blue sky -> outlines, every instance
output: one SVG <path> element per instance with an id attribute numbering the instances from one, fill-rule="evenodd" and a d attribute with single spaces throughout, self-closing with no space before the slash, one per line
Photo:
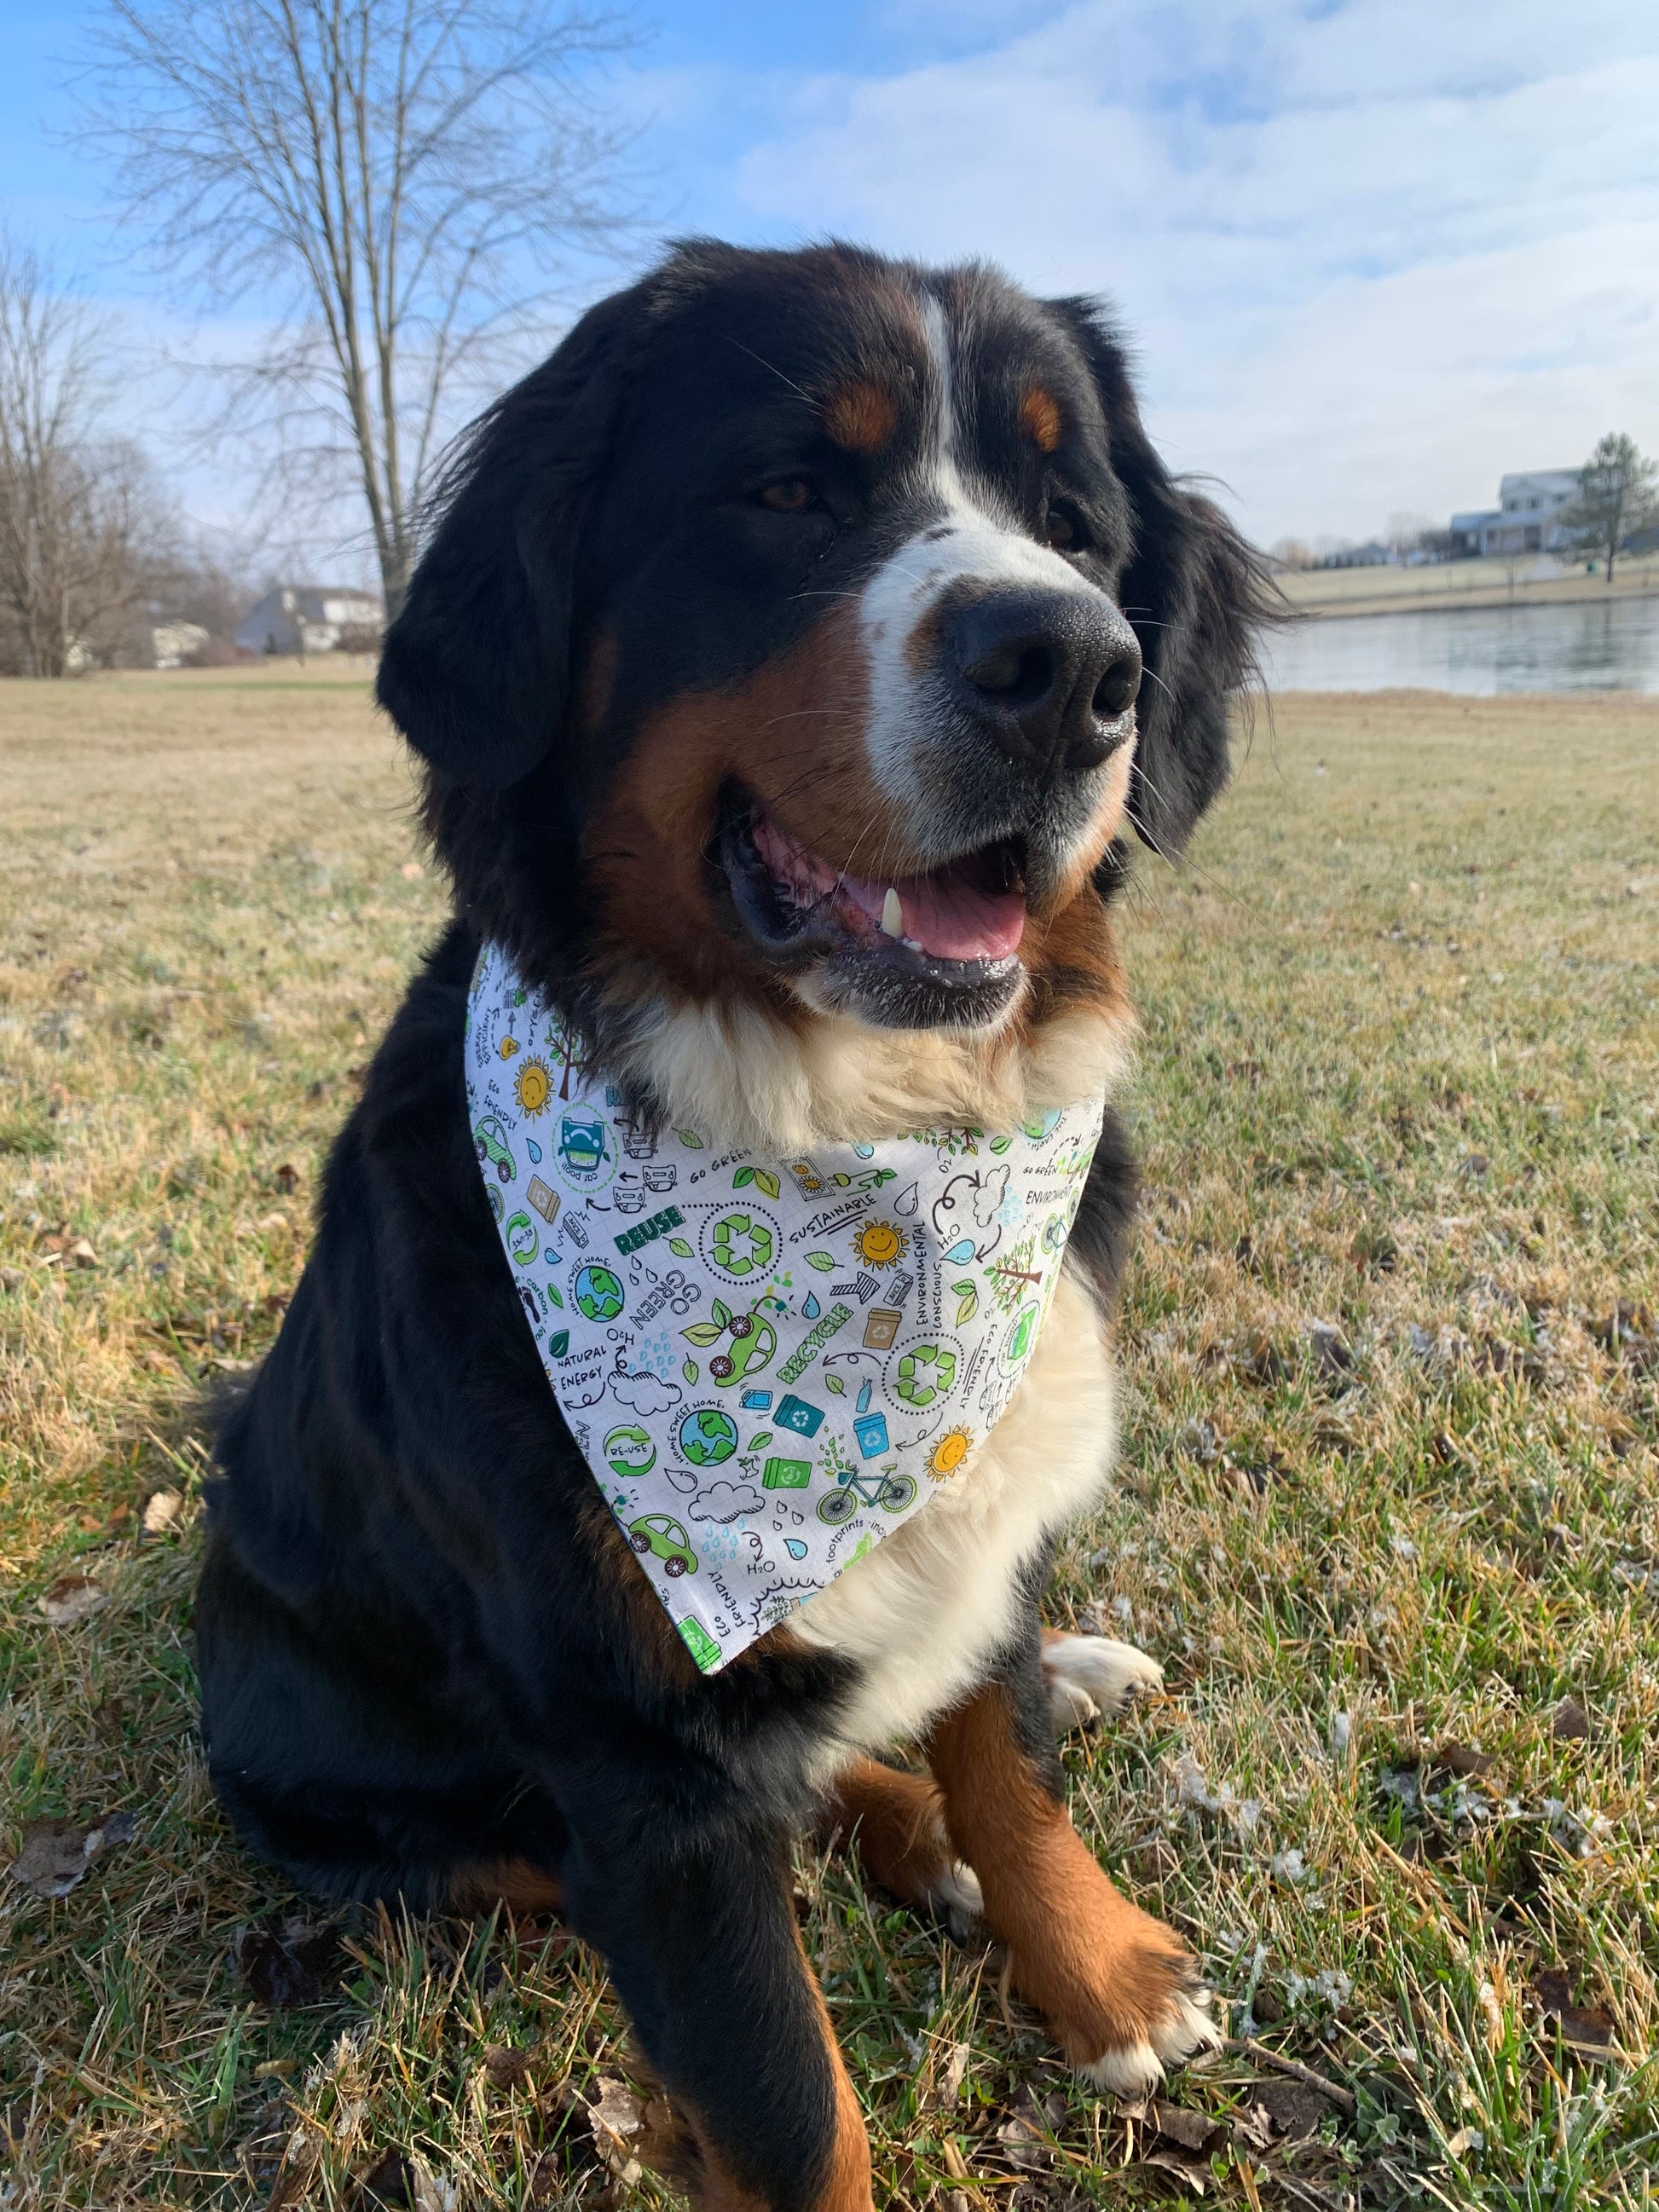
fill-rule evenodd
<path id="1" fill-rule="evenodd" d="M 641 10 L 655 33 L 612 81 L 613 96 L 639 126 L 663 227 L 780 243 L 835 232 L 929 258 L 987 254 L 1039 289 L 1108 291 L 1138 342 L 1149 422 L 1176 466 L 1219 477 L 1235 512 L 1257 536 L 1370 533 L 1397 511 L 1437 516 L 1491 499 L 1503 469 L 1575 464 L 1608 428 L 1659 449 L 1659 20 L 1650 0 L 864 0 L 863 5 L 665 0 Z M 0 209 L 15 230 L 54 246 L 128 321 L 147 358 L 183 336 L 191 306 L 139 277 L 102 214 L 101 179 L 51 137 L 69 118 L 60 80 L 86 9 L 0 0 Z M 175 403 L 157 377 L 129 403 L 162 436 Z M 198 507 L 228 515 L 234 489 L 199 468 L 188 479 Z"/>

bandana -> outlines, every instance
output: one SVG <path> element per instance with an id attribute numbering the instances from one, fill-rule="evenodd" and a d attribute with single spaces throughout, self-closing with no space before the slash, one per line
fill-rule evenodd
<path id="1" fill-rule="evenodd" d="M 966 1127 L 924 1130 L 871 1144 L 823 1144 L 792 1158 L 718 1147 L 705 1132 L 640 1127 L 544 997 L 524 988 L 501 948 L 485 945 L 471 981 L 465 1045 L 469 1118 L 483 1184 L 516 1287 L 564 1419 L 645 1572 L 701 1668 L 712 1673 L 811 1599 L 969 1468 L 1028 1364 L 1052 1297 L 1100 1129 L 1102 1099 L 1033 1118 L 1005 1135 Z"/>

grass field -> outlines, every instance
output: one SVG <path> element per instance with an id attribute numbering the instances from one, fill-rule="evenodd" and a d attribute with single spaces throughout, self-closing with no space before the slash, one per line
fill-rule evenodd
<path id="1" fill-rule="evenodd" d="M 1081 2093 L 1000 1985 L 996 1956 L 890 1909 L 844 1865 L 800 1856 L 800 1912 L 872 2126 L 882 2202 L 956 2212 L 1205 2199 L 1229 2205 L 1638 2206 L 1656 2200 L 1659 1984 L 1659 1433 L 1656 944 L 1659 938 L 1659 702 L 1441 698 L 1285 699 L 1180 877 L 1147 868 L 1124 926 L 1144 1036 L 1133 1105 L 1151 1186 L 1122 1323 L 1129 1436 L 1116 1498 L 1069 1548 L 1049 1609 L 1131 1636 L 1167 1662 L 1167 1694 L 1067 1750 L 1074 1813 L 1109 1868 L 1203 1953 L 1232 2025 L 1346 2093 L 1334 2099 L 1237 2048 L 1176 2080 L 1169 2108 L 1128 2115 Z M 0 2112 L 9 2131 L 8 2207 L 654 2204 L 649 2094 L 598 1967 L 555 1928 L 343 1917 L 282 1933 L 307 1910 L 242 1855 L 215 1812 L 195 1741 L 188 1619 L 199 1530 L 200 1387 L 262 1352 L 300 1269 L 322 1154 L 442 902 L 410 839 L 408 779 L 356 672 L 313 668 L 0 686 L 0 1605 L 6 1858 L 49 1815 L 81 1830 L 127 1814 L 61 1899 L 0 1882 Z"/>

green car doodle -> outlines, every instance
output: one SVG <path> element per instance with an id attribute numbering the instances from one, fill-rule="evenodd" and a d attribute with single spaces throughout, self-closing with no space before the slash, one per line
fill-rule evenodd
<path id="1" fill-rule="evenodd" d="M 641 1555 L 653 1554 L 663 1562 L 665 1573 L 673 1577 L 697 1571 L 697 1561 L 683 1525 L 664 1513 L 643 1516 L 630 1525 L 629 1534 L 634 1550 Z"/>
<path id="2" fill-rule="evenodd" d="M 769 1364 L 777 1350 L 776 1333 L 770 1323 L 757 1315 L 738 1316 L 731 1322 L 732 1347 L 730 1352 L 713 1356 L 708 1362 L 709 1376 L 720 1386 L 726 1389 L 742 1382 L 750 1373 L 760 1371 Z"/>
<path id="3" fill-rule="evenodd" d="M 492 1114 L 483 1117 L 474 1129 L 475 1147 L 479 1162 L 493 1164 L 500 1181 L 505 1183 L 514 1180 L 516 1172 L 505 1128 L 497 1116 Z"/>

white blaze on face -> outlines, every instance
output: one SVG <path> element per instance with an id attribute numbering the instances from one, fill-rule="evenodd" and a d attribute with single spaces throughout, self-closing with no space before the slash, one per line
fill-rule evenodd
<path id="1" fill-rule="evenodd" d="M 871 672 L 872 706 L 868 744 L 874 779 L 890 799 L 908 810 L 924 806 L 927 795 L 927 728 L 910 647 L 917 632 L 927 628 L 942 595 L 961 581 L 1044 587 L 1082 595 L 1091 589 L 1058 553 L 1037 543 L 999 506 L 993 489 L 970 484 L 960 463 L 956 379 L 950 326 L 939 302 L 929 294 L 921 304 L 936 395 L 936 431 L 932 451 L 921 465 L 915 492 L 937 512 L 890 555 L 871 579 L 861 596 L 860 622 Z"/>

